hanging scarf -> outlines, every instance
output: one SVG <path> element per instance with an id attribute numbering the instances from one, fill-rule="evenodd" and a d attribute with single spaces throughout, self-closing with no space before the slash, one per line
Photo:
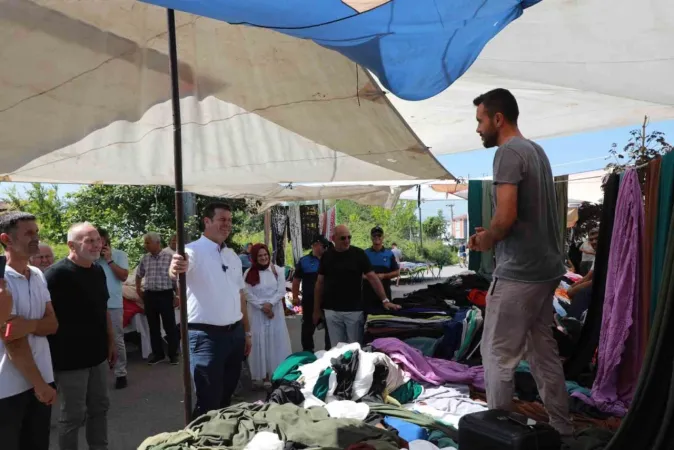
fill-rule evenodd
<path id="1" fill-rule="evenodd" d="M 252 265 L 247 274 L 245 280 L 245 282 L 251 286 L 255 286 L 260 283 L 260 271 L 264 271 L 268 269 L 270 265 L 270 263 L 263 265 L 258 264 L 258 254 L 261 250 L 265 250 L 270 256 L 270 261 L 271 263 L 271 255 L 267 246 L 263 244 L 255 244 L 252 248 L 251 253 L 251 257 Z M 275 269 L 273 270 L 276 276 Z"/>

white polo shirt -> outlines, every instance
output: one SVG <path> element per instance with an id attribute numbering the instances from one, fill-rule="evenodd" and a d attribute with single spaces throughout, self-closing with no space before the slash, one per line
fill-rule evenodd
<path id="1" fill-rule="evenodd" d="M 241 320 L 243 316 L 241 311 L 240 292 L 244 287 L 241 260 L 231 249 L 225 247 L 221 249 L 219 245 L 202 235 L 200 239 L 185 246 L 189 261 L 188 270 L 186 275 L 187 293 L 188 323 L 195 323 L 222 326 L 231 325 Z"/>
<path id="2" fill-rule="evenodd" d="M 29 266 L 31 272 L 30 280 L 7 265 L 5 273 L 5 278 L 8 289 L 12 293 L 13 301 L 12 315 L 20 316 L 26 319 L 35 320 L 43 318 L 46 306 L 51 300 L 46 281 L 41 271 L 35 267 Z M 33 388 L 9 359 L 3 342 L 0 340 L 0 399 L 10 397 L 21 393 Z M 49 344 L 47 338 L 30 334 L 28 340 L 37 367 L 46 383 L 54 383 L 54 378 Z"/>

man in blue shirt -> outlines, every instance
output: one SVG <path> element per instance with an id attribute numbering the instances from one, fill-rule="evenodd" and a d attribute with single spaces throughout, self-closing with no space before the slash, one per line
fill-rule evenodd
<path id="1" fill-rule="evenodd" d="M 391 280 L 399 277 L 400 273 L 398 261 L 393 251 L 385 248 L 383 244 L 384 238 L 384 232 L 381 227 L 377 226 L 371 230 L 372 247 L 364 250 L 369 259 L 374 272 L 380 279 L 386 293 L 387 298 L 391 299 Z M 382 313 L 385 311 L 379 298 L 372 288 L 369 283 L 363 283 L 363 303 L 367 314 L 373 314 Z"/>
<path id="2" fill-rule="evenodd" d="M 126 366 L 127 362 L 124 338 L 123 323 L 123 283 L 128 278 L 129 268 L 128 256 L 124 251 L 111 248 L 110 238 L 107 231 L 101 228 L 97 228 L 103 245 L 98 263 L 102 267 L 106 277 L 107 287 L 109 295 L 108 308 L 115 336 L 115 341 L 117 348 L 117 359 L 114 368 L 114 374 L 116 378 L 115 389 L 123 389 L 127 387 L 127 370 Z"/>
<path id="3" fill-rule="evenodd" d="M 299 260 L 295 268 L 293 279 L 292 292 L 294 305 L 299 303 L 300 282 L 302 290 L 302 307 L 303 311 L 302 322 L 301 339 L 303 350 L 313 352 L 314 350 L 314 342 L 313 337 L 316 327 L 313 322 L 314 298 L 314 290 L 318 273 L 321 258 L 329 245 L 329 243 L 325 237 L 318 235 L 312 240 L 312 252 Z M 329 335 L 326 328 L 325 335 L 325 350 L 329 350 L 331 346 Z"/>

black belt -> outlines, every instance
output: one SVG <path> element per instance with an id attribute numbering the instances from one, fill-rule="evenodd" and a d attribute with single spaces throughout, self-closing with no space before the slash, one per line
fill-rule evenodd
<path id="1" fill-rule="evenodd" d="M 228 332 L 233 330 L 242 324 L 240 320 L 238 322 L 228 325 L 221 326 L 217 325 L 197 323 L 188 323 L 187 330 L 197 330 L 207 332 Z"/>

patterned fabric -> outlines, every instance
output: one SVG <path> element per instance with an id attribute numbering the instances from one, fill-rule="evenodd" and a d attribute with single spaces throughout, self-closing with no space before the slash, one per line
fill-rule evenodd
<path id="1" fill-rule="evenodd" d="M 272 259 L 275 264 L 281 267 L 285 267 L 285 233 L 287 221 L 287 208 L 283 206 L 274 206 L 271 211 L 271 223 L 272 239 L 273 255 Z"/>
<path id="2" fill-rule="evenodd" d="M 293 204 L 288 208 L 289 230 L 290 238 L 292 245 L 292 250 L 294 259 L 293 264 L 295 264 L 303 257 L 302 238 L 301 217 L 299 205 Z"/>
<path id="3" fill-rule="evenodd" d="M 172 257 L 171 253 L 165 252 L 161 252 L 156 255 L 148 254 L 144 255 L 138 267 L 136 274 L 136 278 L 145 278 L 144 287 L 146 291 L 157 291 L 170 290 L 174 288 L 174 282 L 170 278 L 168 273 Z"/>
<path id="4" fill-rule="evenodd" d="M 318 205 L 302 205 L 300 208 L 300 217 L 302 240 L 302 248 L 306 250 L 311 247 L 311 242 L 316 235 L 320 234 L 319 213 Z"/>

